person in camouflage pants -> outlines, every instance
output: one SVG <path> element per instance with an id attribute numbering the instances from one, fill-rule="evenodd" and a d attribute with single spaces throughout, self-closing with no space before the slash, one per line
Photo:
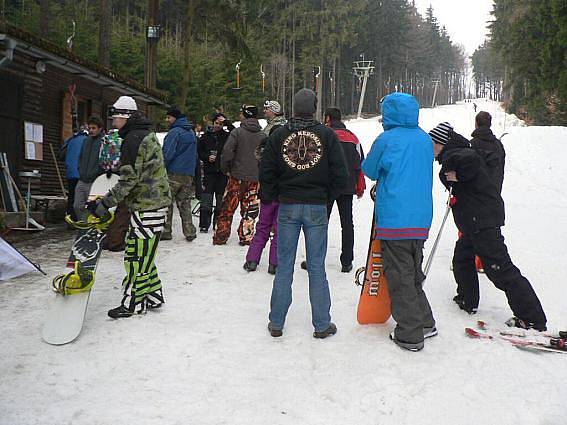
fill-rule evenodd
<path id="1" fill-rule="evenodd" d="M 195 174 L 197 158 L 197 148 L 196 137 L 192 126 L 184 115 L 176 108 L 172 108 L 167 111 L 166 116 L 170 129 L 164 140 L 163 149 L 164 160 L 168 175 L 172 196 L 176 202 L 181 217 L 183 234 L 188 242 L 196 239 L 196 228 L 192 221 L 192 212 L 191 201 L 195 195 Z M 173 203 L 168 210 L 168 215 L 164 231 L 161 240 L 172 240 Z"/>
<path id="2" fill-rule="evenodd" d="M 124 261 L 126 275 L 123 281 L 124 292 L 121 304 L 117 307 L 108 311 L 108 315 L 112 318 L 130 317 L 135 313 L 145 313 L 147 309 L 155 309 L 160 307 L 164 301 L 162 286 L 154 261 L 157 254 L 157 248 L 165 223 L 167 208 L 172 201 L 163 155 L 156 134 L 150 130 L 152 124 L 138 112 L 136 102 L 130 97 L 122 95 L 114 105 L 111 111 L 114 126 L 119 129 L 119 134 L 123 141 L 121 148 L 120 180 L 104 197 L 88 205 L 88 209 L 97 216 L 101 217 L 107 214 L 109 209 L 123 202 L 131 212 L 130 224 L 126 242 Z"/>

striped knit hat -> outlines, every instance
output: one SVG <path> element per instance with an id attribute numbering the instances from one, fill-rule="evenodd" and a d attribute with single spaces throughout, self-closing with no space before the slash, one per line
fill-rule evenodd
<path id="1" fill-rule="evenodd" d="M 449 133 L 454 130 L 450 123 L 446 122 L 442 122 L 430 131 L 429 134 L 435 144 L 436 143 L 446 145 L 449 140 Z"/>

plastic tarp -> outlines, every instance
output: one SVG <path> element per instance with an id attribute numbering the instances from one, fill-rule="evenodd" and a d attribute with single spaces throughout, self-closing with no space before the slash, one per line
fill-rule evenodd
<path id="1" fill-rule="evenodd" d="M 23 275 L 24 274 L 35 271 L 39 271 L 40 270 L 22 254 L 3 239 L 0 236 L 0 280 L 6 280 Z"/>

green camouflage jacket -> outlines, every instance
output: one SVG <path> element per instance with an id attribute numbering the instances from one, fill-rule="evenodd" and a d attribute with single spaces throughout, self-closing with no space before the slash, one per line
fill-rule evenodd
<path id="1" fill-rule="evenodd" d="M 120 130 L 120 135 L 123 139 L 121 150 L 120 178 L 118 184 L 111 189 L 103 199 L 104 204 L 108 207 L 115 206 L 124 200 L 130 211 L 145 211 L 154 210 L 169 206 L 172 201 L 167 174 L 162 151 L 155 133 L 149 131 L 151 123 L 140 116 L 132 116 L 127 122 L 126 126 Z"/>

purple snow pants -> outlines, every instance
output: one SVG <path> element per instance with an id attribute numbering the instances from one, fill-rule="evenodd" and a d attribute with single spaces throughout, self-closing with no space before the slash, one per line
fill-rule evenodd
<path id="1" fill-rule="evenodd" d="M 246 261 L 252 261 L 259 263 L 263 249 L 270 237 L 270 232 L 273 230 L 274 235 L 270 243 L 269 264 L 277 266 L 277 224 L 279 205 L 278 201 L 274 201 L 269 203 L 261 202 L 260 209 L 259 220 L 256 225 L 256 232 L 247 252 Z"/>

